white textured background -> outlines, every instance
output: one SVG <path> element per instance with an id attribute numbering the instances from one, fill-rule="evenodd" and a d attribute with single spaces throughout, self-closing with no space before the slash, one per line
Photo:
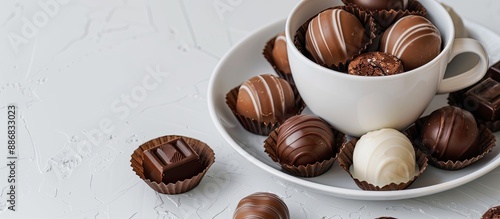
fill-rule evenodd
<path id="1" fill-rule="evenodd" d="M 230 148 L 218 134 L 208 115 L 206 94 L 208 81 L 217 62 L 240 39 L 262 26 L 285 17 L 297 1 L 282 0 L 37 0 L 0 1 L 0 134 L 0 218 L 230 218 L 238 202 L 242 197 L 257 191 L 269 191 L 277 194 L 285 200 L 294 218 L 373 218 L 381 216 L 404 218 L 478 218 L 491 206 L 500 205 L 500 168 L 465 186 L 438 194 L 409 200 L 369 202 L 336 198 L 310 192 L 281 181 L 252 165 Z M 130 153 L 140 144 L 150 139 L 167 134 L 177 134 L 191 136 L 207 143 L 216 151 L 216 161 L 198 188 L 184 194 L 169 196 L 155 193 L 132 172 L 129 166 Z M 18 145 L 17 193 L 16 213 L 7 209 L 7 177 L 5 107 L 8 103 L 18 105 Z M 496 0 L 443 0 L 465 18 L 479 23 L 500 34 L 500 2 Z M 144 80 L 151 85 L 144 87 Z"/>

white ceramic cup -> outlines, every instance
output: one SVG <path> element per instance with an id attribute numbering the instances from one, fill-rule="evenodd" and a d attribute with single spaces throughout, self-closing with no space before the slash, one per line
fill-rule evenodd
<path id="1" fill-rule="evenodd" d="M 396 75 L 372 77 L 348 75 L 349 74 L 334 71 L 316 64 L 300 53 L 293 43 L 288 43 L 288 56 L 292 72 L 297 88 L 307 105 L 313 113 L 324 119 L 341 132 L 354 136 L 360 136 L 370 131 L 385 128 L 393 128 L 401 130 L 412 124 L 415 120 L 419 118 L 437 93 L 448 93 L 464 88 L 473 84 L 483 77 L 488 67 L 488 56 L 480 43 L 473 39 L 454 39 L 455 31 L 451 17 L 441 4 L 434 0 L 418 0 L 427 10 L 427 17 L 440 31 L 443 42 L 443 48 L 440 54 L 430 62 L 416 69 Z M 303 0 L 298 3 L 289 15 L 286 22 L 286 34 L 287 42 L 292 42 L 298 28 L 308 20 L 326 8 L 344 4 L 339 0 Z M 448 64 L 456 55 L 468 52 L 478 54 L 480 61 L 473 68 L 460 74 L 444 79 L 445 72 Z"/>

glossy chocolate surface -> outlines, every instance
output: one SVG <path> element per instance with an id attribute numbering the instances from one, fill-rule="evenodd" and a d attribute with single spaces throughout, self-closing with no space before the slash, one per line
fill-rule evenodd
<path id="1" fill-rule="evenodd" d="M 163 144 L 157 147 L 144 151 L 143 158 L 143 165 L 145 177 L 158 183 L 163 182 L 166 184 L 184 180 L 192 177 L 203 171 L 203 166 L 200 161 L 197 153 L 181 138 L 179 138 Z"/>
<path id="2" fill-rule="evenodd" d="M 441 36 L 439 30 L 427 19 L 421 16 L 409 15 L 400 19 L 386 30 L 383 35 L 381 41 L 381 46 L 380 51 L 392 54 L 400 59 L 404 66 L 406 72 L 419 67 L 427 63 L 436 57 L 441 52 Z"/>
<path id="3" fill-rule="evenodd" d="M 302 165 L 312 164 L 332 158 L 335 154 L 337 150 L 334 145 L 334 137 L 333 132 L 329 125 L 323 120 L 316 116 L 303 114 L 294 116 L 288 119 L 278 128 L 277 153 L 280 163 L 297 166 Z"/>
<path id="4" fill-rule="evenodd" d="M 320 13 L 310 21 L 306 34 L 306 48 L 316 62 L 317 63 L 324 66 L 336 66 L 340 63 L 344 63 L 355 54 L 359 51 L 362 45 L 365 30 L 361 22 L 353 14 L 341 9 L 329 9 Z"/>
<path id="5" fill-rule="evenodd" d="M 480 118 L 486 120 L 491 121 L 500 119 L 500 82 L 496 81 L 491 78 L 487 78 L 474 86 L 468 90 L 465 94 L 464 104 L 464 108 Z"/>
<path id="6" fill-rule="evenodd" d="M 408 5 L 408 1 L 410 0 L 352 0 L 349 2 L 351 2 L 362 8 L 369 10 L 391 10 L 389 9 L 398 10 L 405 10 Z"/>
<path id="7" fill-rule="evenodd" d="M 259 218 L 272 219 L 290 219 L 290 214 L 287 205 L 276 195 L 271 193 L 263 192 L 258 192 L 243 198 L 238 204 L 233 216 L 233 219 L 255 219 Z"/>
<path id="8" fill-rule="evenodd" d="M 425 121 L 422 126 L 421 137 L 423 146 L 427 149 L 431 156 L 441 161 L 446 161 L 450 160 L 455 161 L 463 160 L 471 158 L 480 154 L 480 149 L 476 141 L 479 135 L 477 125 L 475 119 L 471 113 L 454 106 L 446 106 L 432 112 Z"/>
<path id="9" fill-rule="evenodd" d="M 236 110 L 239 114 L 258 121 L 268 123 L 274 123 L 279 121 L 283 121 L 294 111 L 295 103 L 294 93 L 289 83 L 285 80 L 269 74 L 252 77 L 241 85 L 239 89 L 236 106 Z"/>
<path id="10" fill-rule="evenodd" d="M 274 46 L 272 52 L 272 57 L 274 61 L 275 64 L 280 71 L 285 74 L 290 74 L 291 70 L 289 64 L 287 50 L 286 39 L 285 34 L 286 33 L 282 32 L 281 33 L 277 35 L 274 42 Z"/>
<path id="11" fill-rule="evenodd" d="M 352 75 L 369 76 L 384 76 L 398 74 L 403 72 L 404 70 L 402 62 L 396 57 L 390 54 L 381 52 L 367 52 L 369 53 L 364 53 L 358 56 L 349 63 L 348 69 L 348 73 Z"/>

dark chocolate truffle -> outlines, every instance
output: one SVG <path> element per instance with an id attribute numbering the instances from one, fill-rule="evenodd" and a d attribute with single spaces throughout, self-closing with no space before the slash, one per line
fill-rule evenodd
<path id="1" fill-rule="evenodd" d="M 236 106 L 236 112 L 242 115 L 260 122 L 269 123 L 275 123 L 279 121 L 284 121 L 294 110 L 295 104 L 294 93 L 289 83 L 285 80 L 269 74 L 254 76 L 242 84 L 239 89 Z"/>
<path id="2" fill-rule="evenodd" d="M 432 112 L 425 121 L 422 126 L 421 137 L 423 146 L 429 152 L 431 156 L 441 161 L 460 161 L 471 158 L 480 154 L 481 151 L 476 141 L 479 134 L 477 125 L 475 119 L 471 113 L 454 106 L 446 106 Z"/>
<path id="3" fill-rule="evenodd" d="M 352 2 L 358 6 L 367 10 L 392 10 L 390 9 L 397 10 L 403 10 L 407 8 L 408 4 L 408 0 L 352 0 L 349 2 Z"/>
<path id="4" fill-rule="evenodd" d="M 329 9 L 320 13 L 310 21 L 306 34 L 306 48 L 316 62 L 321 65 L 329 67 L 333 66 L 337 66 L 341 63 L 344 63 L 361 49 L 365 30 L 362 24 L 355 15 L 341 9 Z"/>
<path id="5" fill-rule="evenodd" d="M 288 59 L 287 48 L 286 41 L 285 32 L 281 32 L 281 33 L 277 35 L 274 41 L 274 46 L 272 50 L 272 57 L 276 66 L 279 70 L 280 71 L 285 74 L 290 74 L 291 72 Z"/>
<path id="6" fill-rule="evenodd" d="M 263 192 L 258 192 L 243 198 L 238 204 L 233 216 L 233 219 L 248 219 L 255 218 L 278 219 L 289 219 L 290 217 L 289 211 L 287 205 L 276 195 L 271 193 Z"/>
<path id="7" fill-rule="evenodd" d="M 158 183 L 162 182 L 166 184 L 188 179 L 202 172 L 204 168 L 200 161 L 198 154 L 181 138 L 178 138 L 143 152 L 143 162 L 144 174 L 146 178 Z"/>
<path id="8" fill-rule="evenodd" d="M 390 54 L 381 52 L 367 52 L 369 53 L 364 53 L 358 56 L 353 60 L 349 64 L 348 69 L 348 73 L 352 75 L 371 76 L 381 76 L 392 75 L 404 72 L 403 65 L 400 60 L 396 57 Z"/>
<path id="9" fill-rule="evenodd" d="M 284 122 L 279 128 L 278 133 L 276 155 L 277 153 L 279 163 L 291 165 L 295 166 L 311 164 L 324 161 L 334 157 L 337 150 L 334 145 L 335 138 L 332 129 L 325 121 L 316 116 L 303 114 L 291 117 Z"/>
<path id="10" fill-rule="evenodd" d="M 381 41 L 381 47 L 380 51 L 389 53 L 399 58 L 402 62 L 406 71 L 409 71 L 419 67 L 427 63 L 436 57 L 441 52 L 441 36 L 439 30 L 427 19 L 421 16 L 414 15 L 410 15 L 400 19 L 386 30 L 383 35 Z"/>
<path id="11" fill-rule="evenodd" d="M 481 219 L 500 219 L 500 206 L 494 206 L 496 207 L 492 207 L 485 212 L 482 216 Z"/>

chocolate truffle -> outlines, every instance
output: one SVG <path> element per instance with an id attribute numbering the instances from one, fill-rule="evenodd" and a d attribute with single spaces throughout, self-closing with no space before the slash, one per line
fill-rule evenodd
<path id="1" fill-rule="evenodd" d="M 279 128 L 277 136 L 276 151 L 279 163 L 296 166 L 312 164 L 333 158 L 337 150 L 334 144 L 335 137 L 331 128 L 326 122 L 317 116 L 303 114 L 299 115 L 293 116 L 286 120 Z"/>
<path id="2" fill-rule="evenodd" d="M 269 74 L 254 76 L 242 84 L 239 89 L 236 106 L 236 112 L 243 116 L 265 123 L 274 123 L 284 121 L 294 110 L 295 104 L 294 93 L 289 83 L 285 80 Z"/>
<path id="3" fill-rule="evenodd" d="M 492 207 L 485 212 L 482 216 L 481 219 L 500 219 L 500 206 L 494 206 L 496 207 Z"/>
<path id="4" fill-rule="evenodd" d="M 258 192 L 243 198 L 238 204 L 233 216 L 233 219 L 248 219 L 255 218 L 278 219 L 289 219 L 290 217 L 289 211 L 287 205 L 276 195 L 271 193 L 263 192 Z"/>
<path id="5" fill-rule="evenodd" d="M 421 16 L 413 15 L 409 15 L 400 19 L 386 30 L 383 35 L 381 41 L 381 47 L 380 51 L 389 53 L 399 58 L 402 62 L 406 71 L 409 71 L 419 67 L 427 63 L 436 57 L 441 52 L 441 36 L 439 30 L 427 19 Z"/>
<path id="6" fill-rule="evenodd" d="M 321 65 L 329 67 L 333 66 L 337 66 L 341 63 L 345 64 L 347 60 L 356 54 L 361 49 L 365 30 L 362 24 L 355 15 L 341 9 L 329 9 L 320 13 L 310 21 L 306 34 L 306 48 L 316 62 Z"/>
<path id="7" fill-rule="evenodd" d="M 471 158 L 480 154 L 481 150 L 476 142 L 479 134 L 477 125 L 475 119 L 471 113 L 454 106 L 446 106 L 432 112 L 427 118 L 423 124 L 421 130 L 421 137 L 423 146 L 431 156 L 441 161 L 459 161 Z"/>
<path id="8" fill-rule="evenodd" d="M 281 32 L 281 33 L 277 35 L 274 41 L 274 46 L 272 50 L 272 57 L 276 66 L 279 70 L 280 71 L 285 74 L 290 74 L 291 72 L 288 59 L 287 48 L 286 41 L 285 32 Z"/>
<path id="9" fill-rule="evenodd" d="M 367 10 L 392 10 L 390 9 L 397 10 L 404 10 L 407 8 L 409 0 L 353 0 L 349 1 L 352 2 L 358 6 Z"/>
<path id="10" fill-rule="evenodd" d="M 158 183 L 162 182 L 166 184 L 188 179 L 202 172 L 204 168 L 200 161 L 198 154 L 181 138 L 178 138 L 143 152 L 143 162 L 144 174 L 146 178 Z"/>
<path id="11" fill-rule="evenodd" d="M 348 69 L 348 73 L 352 75 L 369 76 L 381 76 L 392 75 L 400 73 L 404 71 L 402 62 L 396 57 L 390 54 L 381 52 L 367 52 L 369 53 L 364 53 L 358 56 L 353 60 L 349 64 Z"/>
<path id="12" fill-rule="evenodd" d="M 415 152 L 411 141 L 402 133 L 394 129 L 385 128 L 378 130 L 369 132 L 364 135 L 358 140 L 354 149 L 352 161 L 351 173 L 354 178 L 365 181 L 376 186 L 382 187 L 389 184 L 394 183 L 398 184 L 410 181 L 416 175 L 416 165 Z"/>

